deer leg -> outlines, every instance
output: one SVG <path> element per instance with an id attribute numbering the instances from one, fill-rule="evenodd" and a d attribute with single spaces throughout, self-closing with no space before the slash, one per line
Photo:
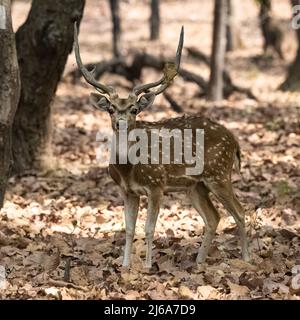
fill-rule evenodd
<path id="1" fill-rule="evenodd" d="M 266 41 L 266 39 L 263 45 L 264 56 L 265 55 L 266 55 L 269 45 Z"/>
<path id="2" fill-rule="evenodd" d="M 275 49 L 277 52 L 280 58 L 280 59 L 284 60 L 284 58 L 281 46 L 281 41 L 278 39 L 276 39 L 275 45 Z"/>
<path id="3" fill-rule="evenodd" d="M 134 238 L 135 228 L 138 213 L 139 203 L 139 196 L 134 195 L 130 194 L 125 194 L 124 197 L 124 209 L 125 215 L 126 237 L 126 241 L 125 245 L 123 262 L 123 266 L 126 267 L 130 265 L 130 260 L 132 248 L 133 238 Z"/>
<path id="4" fill-rule="evenodd" d="M 204 240 L 203 240 L 197 256 L 197 263 L 203 263 L 206 258 L 212 241 L 215 235 L 215 232 L 219 222 L 220 218 L 219 214 L 213 205 L 209 197 L 209 190 L 205 187 L 203 183 L 199 183 L 190 190 L 189 194 L 192 204 L 201 216 L 205 224 Z"/>
<path id="5" fill-rule="evenodd" d="M 149 195 L 148 200 L 148 206 L 146 223 L 145 227 L 146 245 L 146 260 L 145 267 L 147 268 L 151 268 L 152 264 L 152 252 L 153 238 L 156 224 L 159 212 L 161 196 L 161 192 L 153 192 Z"/>
<path id="6" fill-rule="evenodd" d="M 250 257 L 248 249 L 247 236 L 245 228 L 245 215 L 244 210 L 240 203 L 236 197 L 233 191 L 232 185 L 230 181 L 224 182 L 216 182 L 206 184 L 209 188 L 215 195 L 218 199 L 224 206 L 227 211 L 233 216 L 236 223 L 239 229 L 240 236 L 241 242 L 242 254 L 244 261 L 249 261 Z"/>

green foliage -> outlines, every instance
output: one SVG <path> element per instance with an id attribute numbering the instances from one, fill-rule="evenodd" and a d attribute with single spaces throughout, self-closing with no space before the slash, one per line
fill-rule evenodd
<path id="1" fill-rule="evenodd" d="M 280 180 L 280 181 L 275 182 L 274 187 L 275 185 L 276 192 L 278 196 L 279 197 L 283 197 L 292 193 L 293 190 L 289 185 L 288 181 L 284 180 Z"/>
<path id="2" fill-rule="evenodd" d="M 279 117 L 275 117 L 277 118 L 272 119 L 272 121 L 267 122 L 266 125 L 266 129 L 270 130 L 271 131 L 276 131 L 282 129 L 284 129 L 285 124 L 283 119 Z"/>

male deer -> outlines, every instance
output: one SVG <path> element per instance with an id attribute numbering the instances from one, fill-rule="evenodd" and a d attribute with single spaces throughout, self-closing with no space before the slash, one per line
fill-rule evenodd
<path id="1" fill-rule="evenodd" d="M 183 44 L 183 27 L 181 31 L 175 62 L 166 64 L 163 77 L 159 81 L 144 85 L 136 86 L 127 98 L 120 98 L 113 87 L 103 85 L 95 80 L 92 73 L 87 70 L 82 63 L 79 51 L 77 27 L 75 23 L 74 45 L 77 64 L 85 80 L 101 94 L 91 93 L 91 100 L 94 106 L 109 113 L 111 118 L 112 127 L 115 133 L 119 133 L 120 125 L 126 123 L 128 129 L 138 128 L 146 130 L 150 139 L 152 129 L 175 128 L 182 131 L 187 128 L 195 130 L 200 128 L 204 130 L 204 147 L 203 151 L 204 165 L 202 173 L 195 175 L 187 175 L 185 169 L 191 165 L 185 164 L 178 164 L 173 153 L 169 164 L 164 164 L 160 161 L 153 164 L 110 163 L 109 170 L 112 179 L 120 186 L 124 200 L 126 232 L 126 241 L 124 253 L 123 266 L 129 266 L 132 246 L 139 205 L 140 195 L 148 195 L 148 206 L 145 230 L 146 240 L 146 267 L 151 267 L 151 254 L 155 227 L 163 194 L 169 191 L 178 191 L 187 193 L 194 207 L 203 218 L 206 228 L 203 241 L 198 253 L 197 262 L 201 263 L 205 261 L 209 248 L 214 236 L 220 217 L 209 197 L 211 191 L 234 218 L 238 226 L 241 240 L 242 253 L 244 260 L 249 260 L 244 217 L 244 210 L 234 194 L 231 182 L 231 174 L 234 163 L 238 172 L 240 167 L 240 148 L 232 133 L 223 126 L 207 118 L 199 116 L 186 116 L 155 122 L 136 121 L 136 116 L 145 109 L 151 106 L 156 96 L 161 93 L 169 86 L 179 69 Z M 159 153 L 161 158 L 161 141 L 159 141 Z M 154 91 L 149 91 L 153 87 L 159 87 Z M 193 142 L 193 153 L 197 146 Z M 172 146 L 176 143 L 174 139 Z"/>

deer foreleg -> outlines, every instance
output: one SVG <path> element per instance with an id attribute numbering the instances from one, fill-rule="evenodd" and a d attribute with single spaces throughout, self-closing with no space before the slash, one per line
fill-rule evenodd
<path id="1" fill-rule="evenodd" d="M 126 236 L 126 240 L 124 252 L 123 266 L 127 267 L 128 266 L 130 265 L 130 260 L 132 248 L 133 238 L 134 238 L 135 228 L 138 213 L 139 203 L 139 197 L 135 195 L 129 194 L 125 194 L 124 197 L 124 203 L 125 207 L 124 208 L 125 214 Z"/>

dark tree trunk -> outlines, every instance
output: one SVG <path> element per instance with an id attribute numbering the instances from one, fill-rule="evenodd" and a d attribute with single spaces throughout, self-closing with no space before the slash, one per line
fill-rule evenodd
<path id="1" fill-rule="evenodd" d="M 211 61 L 211 66 L 209 86 L 209 99 L 216 102 L 223 100 L 223 75 L 224 69 L 226 35 L 225 34 L 226 28 L 227 6 L 227 0 L 215 0 L 214 15 L 213 38 L 212 50 Z"/>
<path id="2" fill-rule="evenodd" d="M 281 59 L 284 59 L 281 47 L 283 40 L 283 33 L 278 24 L 274 20 L 271 15 L 271 0 L 259 0 L 260 6 L 260 10 L 259 15 L 260 25 L 262 33 L 264 40 L 264 51 L 266 54 L 267 48 L 271 48 L 275 50 Z"/>
<path id="3" fill-rule="evenodd" d="M 280 87 L 280 89 L 284 90 L 299 91 L 300 91 L 300 26 L 297 26 L 296 32 L 298 45 L 297 53 L 294 61 L 290 66 L 289 68 L 287 77 Z M 291 0 L 291 3 L 293 7 L 297 5 L 300 5 L 300 0 Z M 296 12 L 295 11 L 293 17 L 294 18 L 296 14 Z M 299 19 L 298 22 L 299 24 Z"/>
<path id="4" fill-rule="evenodd" d="M 120 50 L 121 28 L 120 12 L 119 7 L 119 0 L 110 0 L 111 17 L 112 21 L 112 33 L 113 51 L 114 57 L 121 57 Z"/>
<path id="5" fill-rule="evenodd" d="M 17 110 L 13 127 L 13 154 L 15 162 L 14 171 L 19 172 L 39 164 L 40 156 L 49 142 L 49 123 L 51 107 L 51 102 L 55 94 L 58 83 L 61 77 L 69 54 L 72 50 L 74 21 L 80 21 L 82 16 L 85 0 L 57 0 L 45 1 L 33 0 L 31 9 L 26 21 L 16 33 L 17 48 L 22 87 L 19 105 Z"/>
<path id="6" fill-rule="evenodd" d="M 151 40 L 155 40 L 159 38 L 160 24 L 160 19 L 159 4 L 159 0 L 151 0 L 151 7 L 150 26 L 150 38 Z"/>
<path id="7" fill-rule="evenodd" d="M 15 36 L 12 29 L 11 10 L 11 4 L 10 0 L 0 0 L 0 69 L 0 208 L 3 206 L 4 196 L 10 172 L 12 161 L 12 147 L 11 143 L 12 139 L 12 126 L 20 95 L 20 81 L 15 40 Z"/>
<path id="8" fill-rule="evenodd" d="M 233 51 L 241 47 L 242 45 L 241 36 L 240 38 L 239 30 L 236 23 L 235 7 L 234 0 L 227 0 L 227 14 L 226 35 L 226 51 Z"/>

